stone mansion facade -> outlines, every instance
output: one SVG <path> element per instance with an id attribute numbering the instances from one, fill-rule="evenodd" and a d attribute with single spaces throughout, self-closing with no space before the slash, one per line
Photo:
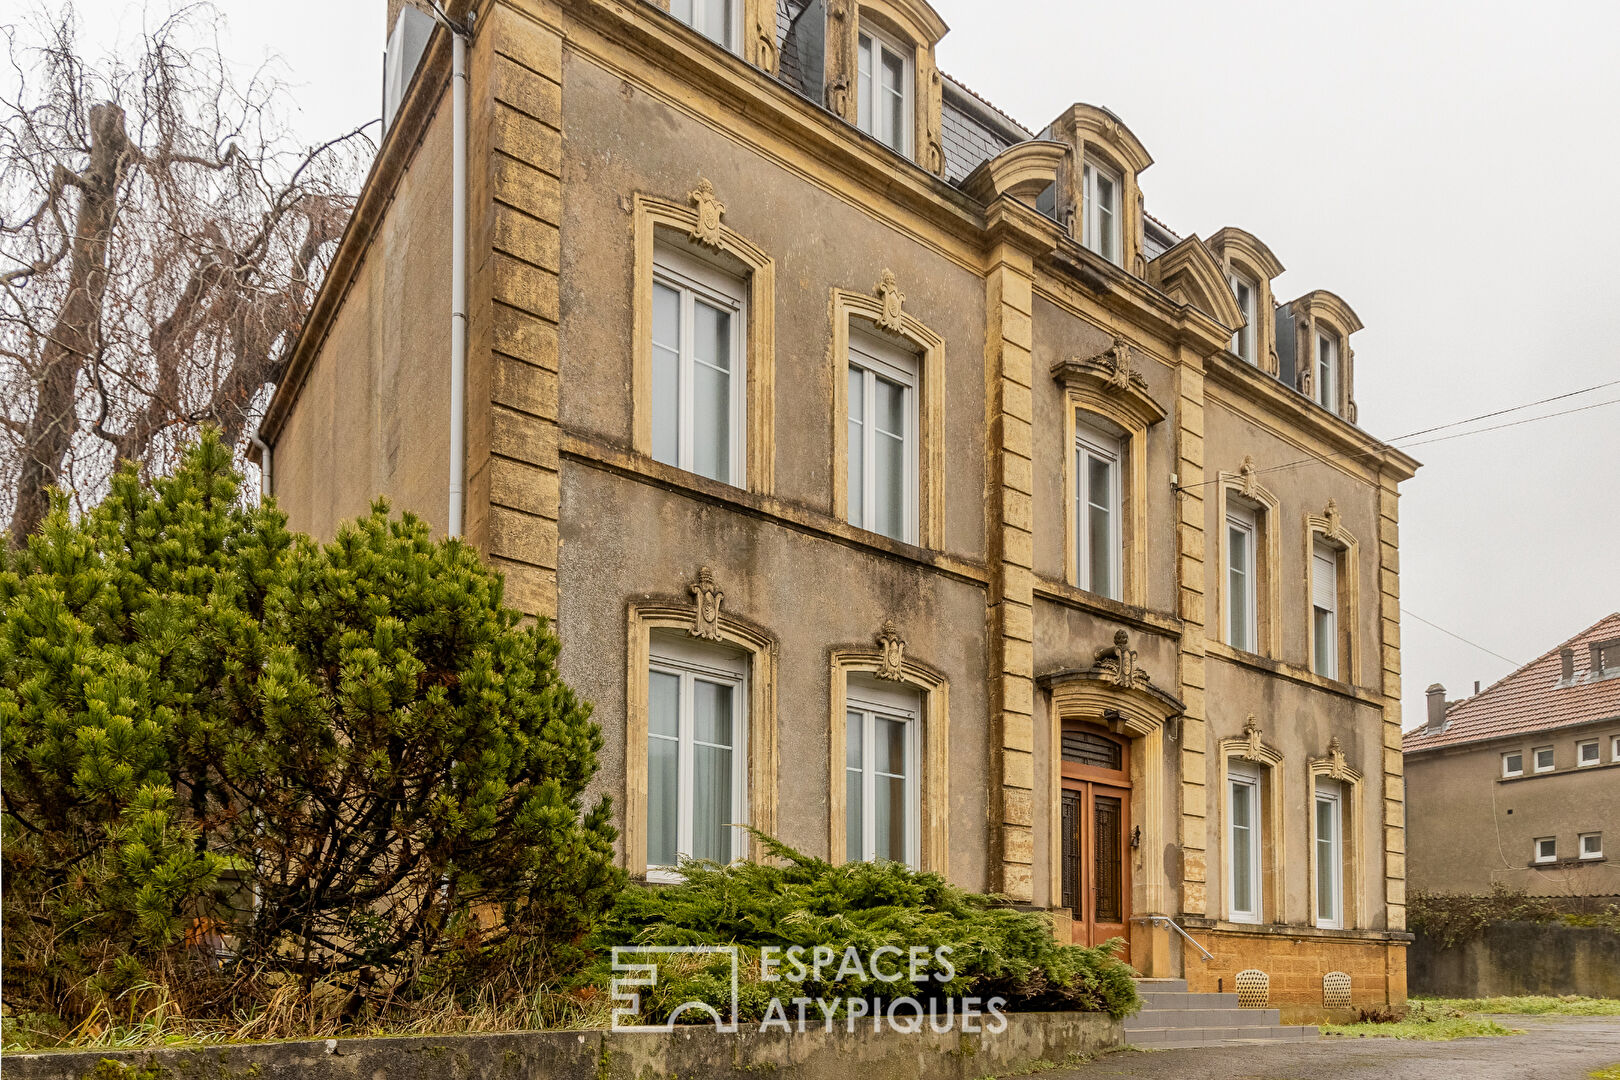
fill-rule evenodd
<path id="1" fill-rule="evenodd" d="M 563 677 L 594 706 L 606 739 L 597 785 L 614 796 L 624 866 L 651 881 L 674 874 L 680 858 L 757 857 L 741 821 L 830 860 L 894 858 L 1052 914 L 1060 936 L 1085 943 L 1123 936 L 1136 969 L 1210 989 L 1248 967 L 1270 972 L 1273 1002 L 1320 1003 L 1324 973 L 1349 972 L 1357 1004 L 1406 997 L 1397 502 L 1418 463 L 1356 426 L 1352 307 L 1325 289 L 1279 303 L 1270 284 L 1284 268 L 1263 241 L 1238 228 L 1179 238 L 1145 214 L 1138 180 L 1153 158 L 1107 109 L 1073 104 L 1038 133 L 1019 126 L 934 66 L 945 24 L 923 0 L 454 0 L 451 18 L 468 17 L 466 536 L 505 576 L 510 604 L 555 621 Z M 450 449 L 451 33 L 428 36 L 294 359 L 262 422 L 276 497 L 296 528 L 327 537 L 378 493 L 444 527 Z"/>

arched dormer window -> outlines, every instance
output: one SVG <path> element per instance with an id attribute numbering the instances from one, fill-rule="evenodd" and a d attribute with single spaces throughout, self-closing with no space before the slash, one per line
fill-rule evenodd
<path id="1" fill-rule="evenodd" d="M 1353 393 L 1353 352 L 1349 344 L 1349 336 L 1364 326 L 1355 312 L 1338 296 L 1325 290 L 1316 290 L 1292 301 L 1279 310 L 1276 324 L 1280 365 L 1278 377 L 1333 414 L 1355 423 L 1357 411 Z"/>
<path id="2" fill-rule="evenodd" d="M 653 0 L 676 19 L 722 47 L 773 74 L 777 71 L 776 14 L 774 0 Z"/>
<path id="3" fill-rule="evenodd" d="M 1271 281 L 1285 270 L 1280 262 L 1265 244 L 1248 232 L 1231 226 L 1219 230 L 1210 238 L 1207 245 L 1223 269 L 1244 318 L 1244 325 L 1235 331 L 1231 344 L 1232 354 L 1270 374 L 1277 375 L 1277 361 L 1275 339 L 1274 298 Z"/>
<path id="4" fill-rule="evenodd" d="M 1071 234 L 1087 249 L 1141 277 L 1145 274 L 1145 261 L 1142 255 L 1142 207 L 1138 177 L 1153 161 L 1143 146 L 1123 123 L 1104 108 L 1076 103 L 1053 121 L 1044 137 L 1066 143 L 1074 150 L 1059 185 L 1060 204 L 1067 207 Z"/>
<path id="5" fill-rule="evenodd" d="M 942 81 L 934 60 L 935 46 L 949 28 L 924 0 L 828 0 L 824 83 L 828 107 L 877 141 L 941 176 L 945 166 L 940 130 Z"/>

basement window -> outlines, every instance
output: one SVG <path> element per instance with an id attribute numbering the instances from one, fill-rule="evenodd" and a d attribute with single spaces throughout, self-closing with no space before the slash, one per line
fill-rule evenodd
<path id="1" fill-rule="evenodd" d="M 1555 766 L 1554 759 L 1554 747 L 1539 747 L 1534 750 L 1534 769 L 1536 773 L 1552 772 Z"/>
<path id="2" fill-rule="evenodd" d="M 1502 772 L 1503 778 L 1509 778 L 1522 776 L 1524 772 L 1523 763 L 1523 756 L 1521 752 L 1515 752 L 1502 755 L 1503 768 Z"/>
<path id="3" fill-rule="evenodd" d="M 1557 862 L 1556 838 L 1552 837 L 1545 837 L 1534 840 L 1535 853 L 1534 862 L 1538 864 L 1545 864 Z"/>
<path id="4" fill-rule="evenodd" d="M 1600 763 L 1600 747 L 1597 739 L 1577 743 L 1577 765 L 1582 768 L 1596 765 Z"/>
<path id="5" fill-rule="evenodd" d="M 1580 858 L 1584 860 L 1589 859 L 1599 859 L 1603 858 L 1602 845 L 1602 835 L 1599 831 L 1591 833 L 1583 834 L 1579 837 L 1580 847 Z"/>

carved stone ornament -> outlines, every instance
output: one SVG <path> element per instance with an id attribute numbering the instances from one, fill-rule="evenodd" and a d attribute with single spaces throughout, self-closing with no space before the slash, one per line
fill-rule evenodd
<path id="1" fill-rule="evenodd" d="M 1341 514 L 1337 506 L 1336 499 L 1330 498 L 1325 509 L 1325 516 L 1328 526 L 1327 531 L 1330 536 L 1337 536 L 1342 533 L 1342 527 Z"/>
<path id="2" fill-rule="evenodd" d="M 711 181 L 701 178 L 697 187 L 687 195 L 697 212 L 697 219 L 690 234 L 692 240 L 718 250 L 723 246 L 721 231 L 721 219 L 726 206 L 717 199 Z"/>
<path id="3" fill-rule="evenodd" d="M 1252 500 L 1257 499 L 1258 484 L 1256 478 L 1256 469 L 1251 455 L 1246 455 L 1238 471 L 1241 479 L 1241 492 L 1245 498 Z"/>
<path id="4" fill-rule="evenodd" d="M 1121 688 L 1145 688 L 1151 681 L 1149 674 L 1137 665 L 1137 651 L 1129 647 L 1129 636 L 1125 630 L 1121 629 L 1115 632 L 1112 646 L 1098 650 L 1095 654 L 1094 668 L 1102 674 L 1108 682 Z"/>
<path id="5" fill-rule="evenodd" d="M 693 622 L 690 632 L 692 636 L 714 641 L 720 640 L 720 618 L 723 592 L 717 585 L 709 567 L 705 566 L 700 569 L 696 581 L 688 588 L 695 601 Z"/>
<path id="6" fill-rule="evenodd" d="M 881 312 L 875 322 L 878 327 L 899 334 L 903 329 L 903 316 L 902 307 L 905 297 L 898 288 L 896 278 L 892 270 L 885 268 L 875 288 L 875 293 L 880 302 Z"/>
<path id="7" fill-rule="evenodd" d="M 759 66 L 770 72 L 775 72 L 777 67 L 777 51 L 774 20 L 768 28 L 763 19 L 756 18 L 754 32 Z"/>
<path id="8" fill-rule="evenodd" d="M 1106 350 L 1077 362 L 1078 367 L 1091 370 L 1102 376 L 1104 388 L 1114 392 L 1122 392 L 1134 388 L 1146 390 L 1146 379 L 1134 368 L 1132 348 L 1124 338 L 1117 336 Z"/>
<path id="9" fill-rule="evenodd" d="M 1342 745 L 1339 739 L 1336 735 L 1329 740 L 1327 758 L 1317 759 L 1317 763 L 1327 763 L 1327 773 L 1332 779 L 1343 782 L 1351 779 L 1352 775 L 1347 765 Z"/>
<path id="10" fill-rule="evenodd" d="M 882 650 L 876 677 L 893 681 L 903 681 L 903 669 L 905 643 L 892 619 L 887 619 L 875 639 Z"/>
<path id="11" fill-rule="evenodd" d="M 1255 716 L 1250 713 L 1244 727 L 1244 738 L 1246 745 L 1242 752 L 1242 757 L 1248 761 L 1260 762 L 1264 759 L 1261 752 L 1262 744 L 1262 733 Z"/>

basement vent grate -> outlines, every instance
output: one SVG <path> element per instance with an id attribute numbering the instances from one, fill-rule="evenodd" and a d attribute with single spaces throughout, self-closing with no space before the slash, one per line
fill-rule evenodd
<path id="1" fill-rule="evenodd" d="M 1323 1004 L 1325 1008 L 1349 1008 L 1351 1004 L 1351 977 L 1346 973 L 1334 971 L 1325 975 L 1323 979 Z"/>
<path id="2" fill-rule="evenodd" d="M 1264 972 L 1257 969 L 1247 969 L 1238 973 L 1235 977 L 1239 1008 L 1265 1009 L 1269 1007 L 1269 976 Z"/>

